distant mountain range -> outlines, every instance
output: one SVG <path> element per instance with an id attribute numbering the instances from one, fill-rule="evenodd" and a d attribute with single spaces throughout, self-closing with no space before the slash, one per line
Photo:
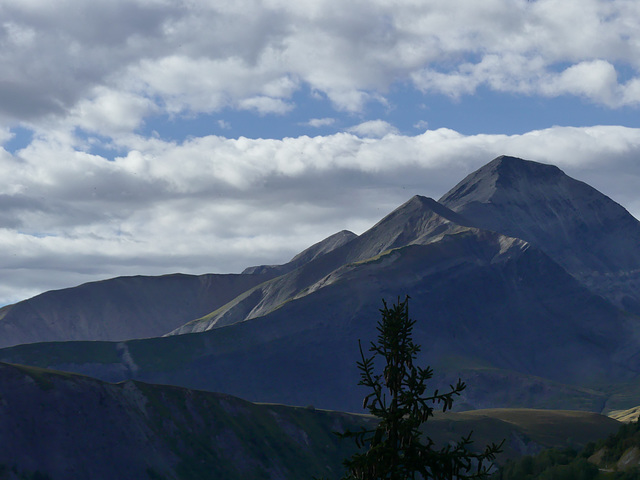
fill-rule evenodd
<path id="1" fill-rule="evenodd" d="M 353 411 L 361 409 L 362 391 L 357 388 L 357 342 L 373 340 L 382 297 L 389 301 L 409 295 L 417 343 L 423 345 L 423 362 L 431 364 L 439 375 L 433 385 L 462 377 L 470 386 L 457 408 L 520 407 L 568 408 L 597 411 L 636 406 L 640 383 L 640 223 L 617 203 L 583 183 L 569 177 L 556 167 L 504 156 L 473 172 L 438 201 L 420 196 L 413 197 L 360 236 L 343 231 L 307 249 L 286 265 L 251 267 L 240 275 L 174 276 L 120 278 L 47 293 L 0 310 L 0 328 L 4 349 L 0 350 L 0 360 L 78 372 L 111 381 L 134 379 L 228 393 L 252 400 Z"/>

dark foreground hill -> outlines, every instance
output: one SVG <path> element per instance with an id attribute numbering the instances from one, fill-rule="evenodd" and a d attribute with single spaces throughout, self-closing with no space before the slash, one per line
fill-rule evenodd
<path id="1" fill-rule="evenodd" d="M 535 456 L 530 456 L 505 462 L 492 478 L 503 480 L 520 480 L 524 479 L 535 480 L 551 479 L 584 480 L 605 480 L 609 479 L 634 480 L 640 477 L 640 424 L 634 423 L 622 425 L 618 431 L 596 442 L 591 442 L 581 450 L 572 448 L 546 450 Z"/>
<path id="2" fill-rule="evenodd" d="M 373 339 L 382 298 L 392 301 L 399 296 L 411 295 L 411 315 L 416 321 L 415 340 L 424 347 L 422 361 L 432 365 L 445 385 L 461 376 L 470 386 L 458 408 L 537 407 L 600 411 L 636 406 L 640 369 L 640 319 L 634 314 L 635 276 L 638 270 L 640 223 L 614 201 L 551 166 L 502 156 L 471 175 L 438 202 L 416 195 L 362 235 L 336 234 L 284 266 L 255 267 L 243 275 L 267 275 L 211 311 L 176 328 L 169 337 L 108 343 L 70 342 L 24 345 L 0 350 L 0 360 L 85 373 L 109 381 L 131 379 L 225 392 L 255 401 L 306 405 L 348 411 L 360 411 L 362 394 L 357 390 L 357 342 Z M 69 298 L 70 309 L 82 302 Z"/>
<path id="3" fill-rule="evenodd" d="M 322 475 L 329 479 L 339 478 L 342 471 L 341 460 L 354 450 L 350 443 L 342 443 L 332 432 L 372 423 L 370 417 L 277 405 L 257 405 L 231 396 L 129 381 L 119 384 L 109 384 L 86 377 L 15 365 L 0 364 L 0 479 L 33 478 L 59 480 L 89 478 L 96 480 L 126 479 L 271 479 L 292 480 Z M 426 424 L 426 431 L 439 445 L 473 431 L 478 448 L 490 441 L 507 440 L 502 460 L 536 452 L 549 447 L 580 446 L 603 437 L 617 430 L 619 422 L 603 416 L 581 412 L 509 410 L 438 415 Z"/>

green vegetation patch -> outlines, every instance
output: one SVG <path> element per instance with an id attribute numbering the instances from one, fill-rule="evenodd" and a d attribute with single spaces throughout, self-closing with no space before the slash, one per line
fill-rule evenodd
<path id="1" fill-rule="evenodd" d="M 535 456 L 527 456 L 515 461 L 509 461 L 496 472 L 492 478 L 503 480 L 603 480 L 611 479 L 622 480 L 631 480 L 640 478 L 640 469 L 638 465 L 640 449 L 640 424 L 636 423 L 622 425 L 618 431 L 597 442 L 590 442 L 580 451 L 572 449 L 553 449 L 547 450 Z"/>

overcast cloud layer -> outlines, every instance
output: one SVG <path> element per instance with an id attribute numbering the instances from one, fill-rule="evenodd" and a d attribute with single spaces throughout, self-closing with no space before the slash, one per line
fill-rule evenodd
<path id="1" fill-rule="evenodd" d="M 416 121 L 414 133 L 403 131 L 389 118 L 371 117 L 372 107 L 401 114 L 395 102 L 400 93 L 436 116 L 432 106 L 443 98 L 463 107 L 482 91 L 505 99 L 532 99 L 553 104 L 575 98 L 609 118 L 617 112 L 636 112 L 640 102 L 640 2 L 633 0 L 560 0 L 334 1 L 242 0 L 231 2 L 140 0 L 0 0 L 0 145 L 0 262 L 0 306 L 46 290 L 124 274 L 236 272 L 251 264 L 283 262 L 302 249 L 343 228 L 360 233 L 415 193 L 437 198 L 468 173 L 502 153 L 558 165 L 571 175 L 590 183 L 640 217 L 640 129 L 623 121 L 530 128 L 517 135 L 484 135 L 480 115 L 474 135 L 462 135 L 453 127 L 430 130 L 428 121 Z M 237 113 L 290 126 L 289 134 L 273 139 L 225 138 Z M 187 126 L 204 117 L 220 134 L 190 134 Z M 153 130 L 160 118 L 186 132 L 177 138 Z M 315 138 L 299 134 L 302 126 L 323 133 Z"/>

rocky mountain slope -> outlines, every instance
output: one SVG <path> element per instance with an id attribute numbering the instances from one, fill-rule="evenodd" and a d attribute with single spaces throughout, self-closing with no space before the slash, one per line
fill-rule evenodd
<path id="1" fill-rule="evenodd" d="M 604 296 L 620 307 L 640 315 L 640 223 L 620 205 L 588 185 L 568 176 L 555 166 L 528 161 L 512 157 L 501 156 L 469 175 L 441 198 L 439 202 L 465 217 L 476 226 L 522 239 L 540 248 L 579 280 L 595 292 Z"/>
<path id="2" fill-rule="evenodd" d="M 460 404 L 460 408 L 478 408 L 490 406 L 523 406 L 603 410 L 606 395 L 562 384 L 586 385 L 627 381 L 637 376 L 639 362 L 629 344 L 632 332 L 628 318 L 599 296 L 594 295 L 540 251 L 523 242 L 491 232 L 467 229 L 424 245 L 411 245 L 337 269 L 302 296 L 287 302 L 266 315 L 199 333 L 117 343 L 73 342 L 26 345 L 0 350 L 1 360 L 79 372 L 114 382 L 130 378 L 229 393 L 255 401 L 305 405 L 348 411 L 359 411 L 363 393 L 357 389 L 357 340 L 373 340 L 381 298 L 394 299 L 400 292 L 412 296 L 411 315 L 418 320 L 415 330 L 416 341 L 423 346 L 423 360 L 449 376 L 441 381 L 455 380 L 459 374 L 469 383 L 469 393 Z M 500 381 L 505 388 L 493 388 Z"/>
<path id="3" fill-rule="evenodd" d="M 395 210 L 370 229 L 358 237 L 322 256 L 311 260 L 286 274 L 265 282 L 245 292 L 226 305 L 204 317 L 188 323 L 173 331 L 172 334 L 199 332 L 266 315 L 290 300 L 312 293 L 328 284 L 329 279 L 340 275 L 340 270 L 350 265 L 366 261 L 391 250 L 410 245 L 428 244 L 444 238 L 448 235 L 469 230 L 464 219 L 432 199 L 416 195 L 407 202 Z"/>
<path id="4" fill-rule="evenodd" d="M 266 266 L 249 268 L 242 274 L 209 274 L 200 276 L 176 274 L 153 277 L 149 276 L 122 277 L 84 284 L 77 287 L 47 292 L 27 300 L 0 309 L 0 348 L 19 344 L 49 341 L 84 340 L 123 340 L 161 336 L 190 321 L 217 309 L 252 287 L 296 268 L 339 247 L 353 238 L 355 234 L 344 230 L 303 251 L 286 264 L 277 266 Z"/>
<path id="5" fill-rule="evenodd" d="M 74 478 L 155 480 L 162 479 L 298 479 L 321 475 L 329 479 L 341 478 L 342 460 L 354 451 L 352 443 L 340 441 L 332 432 L 372 423 L 370 417 L 278 405 L 257 405 L 231 396 L 130 381 L 119 384 L 109 384 L 86 377 L 15 365 L 0 364 L 0 477 L 6 479 L 32 478 L 62 480 Z M 473 431 L 479 448 L 489 442 L 507 439 L 502 460 L 536 452 L 546 447 L 566 447 L 569 431 L 574 447 L 601 438 L 617 430 L 619 423 L 601 415 L 574 412 L 550 411 L 491 411 L 438 415 L 426 424 L 428 434 L 440 445 Z"/>
<path id="6" fill-rule="evenodd" d="M 156 277 L 121 277 L 103 281 L 84 284 L 77 287 L 47 292 L 30 299 L 0 309 L 0 346 L 47 341 L 66 340 L 121 340 L 159 336 L 194 318 L 205 314 L 223 305 L 247 289 L 269 278 L 263 275 L 203 275 L 199 276 L 176 274 Z"/>
<path id="7" fill-rule="evenodd" d="M 416 341 L 423 346 L 423 361 L 434 366 L 445 384 L 461 375 L 470 387 L 459 408 L 506 406 L 568 408 L 598 411 L 636 406 L 637 400 L 620 392 L 640 389 L 640 320 L 634 313 L 634 284 L 640 224 L 619 205 L 581 182 L 569 178 L 555 167 L 502 156 L 471 175 L 438 202 L 422 196 L 413 197 L 359 237 L 344 231 L 309 249 L 284 267 L 255 267 L 243 275 L 266 275 L 211 311 L 176 328 L 169 337 L 108 343 L 68 342 L 18 346 L 0 351 L 1 360 L 80 372 L 111 381 L 134 379 L 230 393 L 251 400 L 359 411 L 362 397 L 357 388 L 357 343 L 360 338 L 365 344 L 374 337 L 381 297 L 391 301 L 399 296 L 411 295 L 411 316 L 416 319 Z"/>

